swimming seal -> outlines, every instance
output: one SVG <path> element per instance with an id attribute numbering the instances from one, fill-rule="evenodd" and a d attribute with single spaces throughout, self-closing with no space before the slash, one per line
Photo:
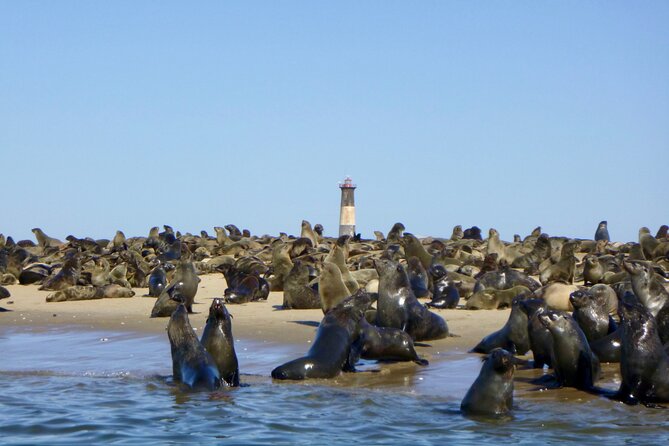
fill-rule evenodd
<path id="1" fill-rule="evenodd" d="M 209 315 L 201 337 L 201 344 L 212 357 L 218 369 L 220 376 L 224 383 L 231 387 L 239 386 L 239 375 L 238 362 L 234 346 L 234 341 L 232 333 L 232 318 L 224 304 L 222 299 L 214 298 L 209 310 Z"/>
<path id="2" fill-rule="evenodd" d="M 571 315 L 551 311 L 539 314 L 539 321 L 550 331 L 553 338 L 553 354 L 551 361 L 556 381 L 559 386 L 574 387 L 581 390 L 591 390 L 600 374 L 600 366 L 598 358 L 593 354 L 583 332 Z"/>
<path id="3" fill-rule="evenodd" d="M 507 414 L 512 408 L 514 387 L 513 376 L 516 361 L 512 354 L 502 348 L 497 348 L 484 358 L 481 370 L 477 378 L 467 392 L 460 406 L 462 412 L 466 415 L 499 416 Z"/>
<path id="4" fill-rule="evenodd" d="M 449 336 L 447 323 L 442 317 L 429 311 L 426 307 L 419 303 L 411 288 L 407 274 L 403 266 L 399 263 L 384 259 L 376 259 L 375 264 L 379 277 L 379 294 L 377 302 L 376 326 L 397 328 L 407 331 L 415 341 L 440 339 Z"/>
<path id="5" fill-rule="evenodd" d="M 305 356 L 288 362 L 275 368 L 271 373 L 272 378 L 283 380 L 300 380 L 314 378 L 333 378 L 340 374 L 343 369 L 353 370 L 353 365 L 348 363 L 352 344 L 359 337 L 360 323 L 371 302 L 370 296 L 363 291 L 359 292 L 343 301 L 326 313 L 318 328 L 314 342 Z"/>
<path id="6" fill-rule="evenodd" d="M 173 378 L 175 382 L 182 383 L 192 389 L 200 389 L 213 390 L 220 387 L 220 376 L 217 366 L 212 357 L 205 349 L 197 338 L 190 324 L 187 310 L 183 304 L 179 304 L 171 316 L 167 328 L 168 337 L 170 342 L 173 370 Z"/>

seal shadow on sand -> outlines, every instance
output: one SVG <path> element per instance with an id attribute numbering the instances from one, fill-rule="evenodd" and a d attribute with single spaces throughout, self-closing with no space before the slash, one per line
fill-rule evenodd
<path id="1" fill-rule="evenodd" d="M 307 321 L 300 320 L 296 321 L 288 321 L 288 322 L 307 326 L 316 328 L 319 327 L 320 323 L 321 322 L 313 321 Z"/>

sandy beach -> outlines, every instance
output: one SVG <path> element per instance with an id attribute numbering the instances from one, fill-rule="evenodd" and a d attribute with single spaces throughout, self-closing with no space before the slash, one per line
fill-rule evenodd
<path id="1" fill-rule="evenodd" d="M 37 285 L 11 285 L 6 288 L 12 293 L 10 298 L 1 303 L 12 312 L 0 313 L 0 324 L 4 327 L 30 327 L 34 329 L 52 326 L 78 326 L 85 329 L 107 329 L 117 331 L 130 331 L 150 333 L 164 333 L 169 318 L 149 318 L 155 298 L 143 296 L 149 291 L 145 288 L 135 288 L 135 296 L 131 298 L 107 299 L 67 302 L 46 302 L 46 297 L 51 291 L 39 291 Z M 233 317 L 233 333 L 235 337 L 262 342 L 269 341 L 290 344 L 308 344 L 314 337 L 316 326 L 323 317 L 321 310 L 284 310 L 280 308 L 283 297 L 283 292 L 271 292 L 267 301 L 227 306 Z M 484 336 L 501 327 L 507 319 L 510 310 L 485 310 L 473 311 L 461 309 L 448 310 L 433 310 L 446 319 L 453 337 L 429 342 L 430 347 L 422 348 L 420 352 L 429 358 L 432 351 L 469 350 Z M 226 285 L 222 274 L 209 274 L 199 276 L 201 280 L 190 320 L 193 327 L 200 333 L 205 324 L 211 299 L 222 296 Z"/>

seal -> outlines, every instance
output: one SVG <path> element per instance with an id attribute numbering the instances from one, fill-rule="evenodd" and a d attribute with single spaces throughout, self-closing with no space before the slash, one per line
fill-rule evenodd
<path id="1" fill-rule="evenodd" d="M 101 287 L 77 285 L 60 290 L 50 294 L 46 298 L 46 302 L 59 302 L 70 301 L 91 300 L 107 298 L 127 298 L 132 297 L 136 294 L 133 290 L 114 284 L 110 284 Z"/>
<path id="2" fill-rule="evenodd" d="M 375 264 L 379 277 L 379 292 L 375 325 L 382 327 L 390 327 L 404 330 L 410 334 L 414 341 L 441 339 L 449 335 L 447 323 L 441 316 L 431 312 L 424 306 L 419 303 L 411 288 L 407 274 L 403 266 L 399 263 L 384 259 L 377 259 Z"/>
<path id="3" fill-rule="evenodd" d="M 543 286 L 551 282 L 560 281 L 569 284 L 573 284 L 576 262 L 575 252 L 579 245 L 577 241 L 568 241 L 563 244 L 558 262 L 547 267 L 541 271 L 539 277 Z"/>
<path id="4" fill-rule="evenodd" d="M 32 263 L 23 268 L 18 278 L 20 284 L 25 285 L 36 283 L 41 281 L 47 278 L 50 274 L 52 269 L 50 265 L 43 263 Z"/>
<path id="5" fill-rule="evenodd" d="M 499 290 L 495 289 L 485 289 L 475 293 L 467 299 L 465 308 L 471 310 L 484 309 L 498 309 L 510 307 L 513 299 L 520 295 L 527 296 L 531 295 L 532 293 L 526 286 L 518 285 L 511 288 Z"/>
<path id="6" fill-rule="evenodd" d="M 548 235 L 544 234 L 540 234 L 537 239 L 531 251 L 514 259 L 511 265 L 514 268 L 522 268 L 534 272 L 538 272 L 539 265 L 550 257 L 551 253 L 551 247 Z"/>
<path id="7" fill-rule="evenodd" d="M 415 349 L 413 341 L 409 334 L 399 329 L 386 327 L 378 327 L 369 323 L 363 318 L 360 324 L 360 333 L 359 337 L 352 346 L 349 364 L 354 365 L 356 364 L 358 357 L 371 360 L 392 361 L 412 361 L 420 365 L 425 366 L 429 364 L 428 361 L 419 357 Z"/>
<path id="8" fill-rule="evenodd" d="M 488 353 L 497 348 L 503 348 L 511 352 L 524 355 L 530 348 L 528 329 L 528 316 L 520 307 L 524 297 L 520 296 L 512 300 L 511 310 L 508 320 L 501 329 L 490 334 L 483 338 L 471 351 L 478 353 Z"/>
<path id="9" fill-rule="evenodd" d="M 324 262 L 318 283 L 318 288 L 322 309 L 325 314 L 345 299 L 351 295 L 342 278 L 339 267 L 333 263 L 329 262 Z"/>
<path id="10" fill-rule="evenodd" d="M 604 337 L 614 331 L 617 327 L 614 320 L 609 316 L 607 308 L 601 305 L 595 298 L 589 290 L 577 290 L 570 294 L 570 301 L 574 309 L 572 316 L 582 330 L 589 343 Z"/>
<path id="11" fill-rule="evenodd" d="M 433 282 L 432 300 L 426 304 L 430 307 L 442 309 L 446 308 L 451 309 L 456 308 L 460 300 L 460 295 L 457 282 L 453 282 L 448 279 L 448 272 L 442 265 L 436 264 L 431 266 L 429 273 L 432 274 Z"/>
<path id="12" fill-rule="evenodd" d="M 185 306 L 188 312 L 192 314 L 192 307 L 200 279 L 197 276 L 193 263 L 187 260 L 181 260 L 176 267 L 171 283 L 165 288 L 156 301 L 151 313 L 151 317 L 169 317 L 176 308 L 175 296 L 179 295 L 178 299 L 182 299 Z"/>
<path id="13" fill-rule="evenodd" d="M 1 286 L 0 287 L 0 299 L 4 299 L 9 297 L 12 295 L 11 294 L 5 287 Z M 0 306 L 0 312 L 7 312 L 12 311 Z"/>
<path id="14" fill-rule="evenodd" d="M 300 260 L 296 260 L 291 270 L 284 280 L 283 305 L 283 309 L 311 309 L 322 308 L 317 284 L 310 285 L 311 279 L 311 268 Z"/>
<path id="15" fill-rule="evenodd" d="M 152 297 L 159 297 L 162 292 L 165 288 L 167 284 L 167 277 L 166 272 L 161 263 L 160 263 L 155 267 L 153 268 L 149 276 L 148 283 L 149 291 L 148 295 Z"/>
<path id="16" fill-rule="evenodd" d="M 360 287 L 357 281 L 349 270 L 346 264 L 346 260 L 345 249 L 336 244 L 335 244 L 326 258 L 324 262 L 330 262 L 335 264 L 339 268 L 341 275 L 350 295 L 356 292 Z"/>
<path id="17" fill-rule="evenodd" d="M 627 293 L 621 300 L 619 307 L 621 322 L 621 354 L 620 361 L 621 384 L 617 393 L 616 398 L 628 404 L 634 404 L 638 403 L 651 404 L 669 401 L 669 358 L 662 345 L 652 312 L 636 299 L 633 294 Z"/>
<path id="18" fill-rule="evenodd" d="M 407 228 L 401 223 L 397 221 L 392 227 L 388 233 L 386 240 L 387 245 L 394 244 L 399 244 L 402 237 L 403 232 Z"/>
<path id="19" fill-rule="evenodd" d="M 544 366 L 551 367 L 551 361 L 553 345 L 553 340 L 549 330 L 540 322 L 539 315 L 548 309 L 544 299 L 533 298 L 524 300 L 520 304 L 520 308 L 528 316 L 528 324 L 527 326 L 530 348 L 533 354 L 533 368 L 543 368 Z"/>
<path id="20" fill-rule="evenodd" d="M 429 281 L 427 272 L 418 258 L 414 256 L 408 259 L 407 271 L 412 290 L 417 298 L 429 297 Z"/>
<path id="21" fill-rule="evenodd" d="M 218 369 L 220 377 L 224 383 L 231 387 L 239 386 L 239 375 L 238 362 L 234 346 L 234 339 L 232 333 L 232 318 L 224 304 L 222 299 L 214 298 L 209 310 L 209 315 L 201 337 L 201 344 L 212 357 Z"/>
<path id="22" fill-rule="evenodd" d="M 309 239 L 312 243 L 312 246 L 315 247 L 318 245 L 318 238 L 312 227 L 310 222 L 306 220 L 302 220 L 301 227 L 301 232 L 300 237 Z"/>
<path id="23" fill-rule="evenodd" d="M 215 361 L 198 339 L 189 321 L 187 310 L 183 304 L 179 304 L 172 314 L 167 326 L 168 337 L 170 342 L 173 370 L 173 378 L 175 382 L 184 384 L 191 389 L 200 389 L 213 390 L 220 387 L 220 375 Z"/>
<path id="24" fill-rule="evenodd" d="M 60 271 L 56 274 L 45 279 L 39 289 L 40 290 L 58 291 L 77 284 L 79 280 L 81 272 L 80 256 L 75 252 L 69 252 L 66 255 L 65 261 Z"/>
<path id="25" fill-rule="evenodd" d="M 650 263 L 641 261 L 633 261 L 623 260 L 623 267 L 629 274 L 634 294 L 650 311 L 656 318 L 660 310 L 666 306 L 669 301 L 669 292 L 665 289 L 660 280 L 659 276 L 657 276 Z"/>
<path id="26" fill-rule="evenodd" d="M 327 312 L 319 325 L 314 342 L 305 356 L 288 362 L 275 368 L 271 373 L 272 378 L 283 380 L 301 380 L 315 378 L 333 378 L 339 375 L 343 369 L 354 370 L 353 365 L 348 363 L 352 345 L 359 335 L 361 321 L 371 302 L 370 296 L 362 290 L 346 299 Z"/>
<path id="27" fill-rule="evenodd" d="M 539 314 L 539 320 L 551 333 L 553 340 L 553 354 L 551 361 L 554 372 L 556 383 L 560 386 L 574 387 L 581 390 L 591 390 L 600 374 L 600 366 L 598 358 L 592 353 L 584 333 L 571 315 L 550 311 Z"/>
<path id="28" fill-rule="evenodd" d="M 269 286 L 263 291 L 261 284 L 261 278 L 254 274 L 243 274 L 241 280 L 235 283 L 233 287 L 227 287 L 224 293 L 226 303 L 236 304 L 240 304 L 267 299 L 269 292 Z"/>
<path id="29" fill-rule="evenodd" d="M 502 348 L 496 348 L 483 358 L 483 363 L 480 373 L 466 394 L 460 406 L 462 413 L 468 416 L 474 415 L 485 416 L 501 416 L 507 414 L 511 411 L 513 403 L 513 393 L 514 389 L 513 378 L 516 361 L 512 354 Z"/>
<path id="30" fill-rule="evenodd" d="M 609 242 L 610 240 L 609 234 L 607 226 L 607 221 L 601 221 L 598 226 L 595 233 L 594 240 L 596 241 L 603 240 Z"/>
<path id="31" fill-rule="evenodd" d="M 480 228 L 476 226 L 472 226 L 471 228 L 465 229 L 463 235 L 463 239 L 469 239 L 473 240 L 482 241 L 482 237 L 481 230 Z"/>

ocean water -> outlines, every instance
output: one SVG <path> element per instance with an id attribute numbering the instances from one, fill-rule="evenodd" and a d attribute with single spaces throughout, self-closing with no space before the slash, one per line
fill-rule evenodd
<path id="1" fill-rule="evenodd" d="M 570 389 L 540 390 L 527 382 L 542 371 L 517 370 L 514 414 L 501 419 L 469 419 L 459 412 L 460 401 L 480 370 L 479 356 L 457 351 L 431 352 L 431 365 L 363 363 L 360 373 L 342 375 L 338 379 L 297 382 L 274 382 L 269 375 L 273 367 L 303 354 L 308 347 L 237 340 L 236 345 L 243 387 L 215 392 L 184 392 L 172 383 L 169 343 L 165 335 L 80 330 L 72 326 L 50 329 L 32 330 L 13 328 L 0 330 L 0 444 L 236 444 L 378 444 L 382 445 L 479 444 L 483 441 L 505 444 L 571 443 L 586 444 L 658 443 L 669 439 L 669 410 L 630 406 Z M 619 382 L 616 366 L 609 365 L 599 385 L 615 390 Z"/>

